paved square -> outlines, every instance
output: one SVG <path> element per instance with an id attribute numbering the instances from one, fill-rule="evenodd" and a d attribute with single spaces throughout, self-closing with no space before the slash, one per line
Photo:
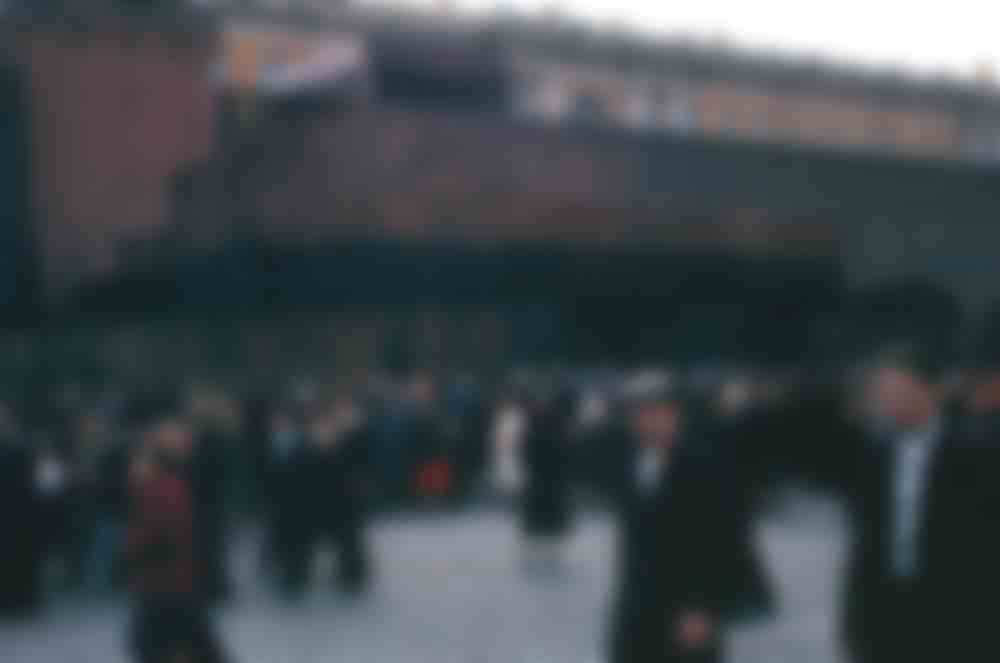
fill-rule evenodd
<path id="1" fill-rule="evenodd" d="M 599 663 L 608 603 L 612 549 L 611 522 L 598 513 L 582 516 L 569 544 L 567 572 L 559 577 L 538 578 L 526 574 L 520 564 L 516 521 L 499 510 L 478 510 L 457 515 L 401 516 L 381 520 L 371 534 L 377 554 L 377 581 L 370 596 L 354 600 L 338 595 L 320 570 L 312 591 L 299 603 L 289 604 L 275 599 L 257 576 L 254 547 L 247 540 L 237 548 L 235 566 L 239 587 L 236 599 L 220 613 L 220 628 L 236 663 Z M 779 618 L 737 632 L 729 659 L 736 663 L 835 663 L 831 624 L 844 536 L 835 511 L 825 502 L 800 497 L 760 525 L 761 541 L 782 600 Z M 0 624 L 0 649 L 4 663 L 123 663 L 127 660 L 122 642 L 128 611 L 120 604 L 65 599 L 55 602 L 42 618 L 32 624 Z"/>

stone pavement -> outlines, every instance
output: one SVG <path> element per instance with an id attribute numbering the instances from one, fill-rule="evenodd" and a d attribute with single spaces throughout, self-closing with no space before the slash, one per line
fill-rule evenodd
<path id="1" fill-rule="evenodd" d="M 557 577 L 532 577 L 521 567 L 515 521 L 498 509 L 443 516 L 400 516 L 382 520 L 371 533 L 377 553 L 377 581 L 370 595 L 356 600 L 339 595 L 323 578 L 322 567 L 312 592 L 297 604 L 278 601 L 258 579 L 253 547 L 246 541 L 237 551 L 235 566 L 239 585 L 237 598 L 220 613 L 220 628 L 236 663 L 599 663 L 605 625 L 611 560 L 611 528 L 607 517 L 596 513 L 582 517 L 569 545 L 567 572 Z M 837 663 L 833 655 L 832 620 L 843 537 L 837 514 L 827 503 L 811 498 L 800 498 L 761 524 L 760 532 L 768 563 L 783 598 L 779 618 L 741 630 L 733 640 L 730 660 L 737 663 Z M 5 663 L 124 663 L 127 659 L 121 643 L 127 615 L 123 605 L 71 599 L 58 600 L 36 623 L 0 626 L 0 659 Z"/>

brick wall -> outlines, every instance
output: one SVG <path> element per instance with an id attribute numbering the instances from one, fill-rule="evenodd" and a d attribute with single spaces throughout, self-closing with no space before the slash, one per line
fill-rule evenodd
<path id="1" fill-rule="evenodd" d="M 71 27 L 44 26 L 16 31 L 16 57 L 26 81 L 33 125 L 31 143 L 36 229 L 46 293 L 55 296 L 84 281 L 115 271 L 135 243 L 161 234 L 171 218 L 169 203 L 174 176 L 192 165 L 210 158 L 214 151 L 216 99 L 208 71 L 214 54 L 212 40 L 138 28 L 112 20 Z"/>

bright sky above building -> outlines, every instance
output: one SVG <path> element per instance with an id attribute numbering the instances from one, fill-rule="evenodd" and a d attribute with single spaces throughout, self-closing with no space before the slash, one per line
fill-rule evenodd
<path id="1" fill-rule="evenodd" d="M 696 0 L 683 2 L 667 0 L 360 0 L 360 4 L 391 4 L 454 9 L 471 13 L 502 10 L 527 14 L 558 13 L 592 22 L 597 26 L 626 27 L 639 32 L 721 40 L 738 47 L 786 52 L 876 67 L 969 76 L 988 63 L 1000 66 L 1000 3 L 995 0 L 953 0 L 943 1 L 899 0 L 840 0 L 818 3 L 795 0 Z"/>

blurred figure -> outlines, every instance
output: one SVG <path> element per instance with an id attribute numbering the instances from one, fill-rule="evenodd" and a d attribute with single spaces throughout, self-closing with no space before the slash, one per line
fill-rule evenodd
<path id="1" fill-rule="evenodd" d="M 378 474 L 379 499 L 381 506 L 397 506 L 410 496 L 411 481 L 407 455 L 409 413 L 400 395 L 400 387 L 390 376 L 382 374 L 372 374 L 366 386 L 366 408 L 373 437 L 372 457 Z"/>
<path id="2" fill-rule="evenodd" d="M 611 632 L 610 661 L 620 663 L 708 662 L 720 660 L 724 637 L 723 620 L 737 590 L 730 586 L 733 544 L 739 537 L 734 531 L 725 473 L 711 454 L 698 449 L 686 435 L 685 408 L 677 391 L 667 380 L 659 384 L 646 386 L 642 394 L 631 396 L 626 435 L 620 439 L 620 470 L 616 486 L 617 504 L 621 517 L 617 593 Z"/>
<path id="3" fill-rule="evenodd" d="M 729 480 L 724 487 L 731 493 L 729 501 L 733 508 L 730 512 L 732 530 L 737 536 L 734 558 L 735 564 L 728 569 L 736 575 L 729 580 L 738 591 L 738 605 L 733 607 L 741 616 L 749 618 L 767 616 L 773 609 L 774 597 L 755 544 L 754 516 L 762 505 L 769 485 L 775 477 L 772 468 L 768 468 L 766 450 L 782 434 L 776 423 L 777 414 L 763 398 L 754 380 L 746 375 L 734 375 L 720 384 L 711 404 L 707 433 Z"/>
<path id="4" fill-rule="evenodd" d="M 4 402 L 0 407 L 0 522 L 4 523 L 5 541 L 0 547 L 0 617 L 26 617 L 40 606 L 43 536 L 40 507 L 33 469 L 36 461 L 31 450 L 23 441 L 9 406 Z"/>
<path id="5" fill-rule="evenodd" d="M 125 438 L 108 419 L 106 415 L 102 415 L 96 433 L 101 439 L 93 471 L 93 488 L 94 522 L 87 567 L 88 584 L 92 590 L 103 593 L 117 588 L 123 579 L 123 568 L 121 556 L 124 539 L 129 497 L 128 482 L 129 446 Z"/>
<path id="6" fill-rule="evenodd" d="M 44 562 L 47 567 L 54 565 L 59 572 L 62 588 L 73 588 L 81 577 L 81 548 L 78 534 L 81 521 L 82 504 L 75 501 L 73 467 L 65 447 L 57 444 L 50 434 L 41 431 L 35 438 L 36 451 L 34 458 L 33 476 L 40 506 L 41 522 L 44 532 Z"/>
<path id="7" fill-rule="evenodd" d="M 490 446 L 492 450 L 491 471 L 491 483 L 493 492 L 504 499 L 510 500 L 521 491 L 524 480 L 521 451 L 528 426 L 527 415 L 523 402 L 516 396 L 511 394 L 501 398 L 494 412 L 490 434 Z"/>
<path id="8" fill-rule="evenodd" d="M 844 635 L 851 658 L 859 663 L 997 660 L 1000 644 L 992 632 L 996 599 L 1000 593 L 997 473 L 1000 469 L 993 456 L 959 435 L 960 425 L 946 415 L 942 384 L 945 365 L 933 352 L 914 343 L 889 347 L 879 355 L 869 374 L 867 397 L 881 420 L 875 430 L 889 430 L 888 439 L 858 443 L 846 438 L 830 448 L 835 457 L 824 460 L 839 470 L 837 478 L 851 508 L 853 540 L 847 575 Z"/>
<path id="9" fill-rule="evenodd" d="M 310 507 L 303 481 L 307 452 L 305 444 L 305 436 L 295 410 L 286 404 L 280 403 L 270 412 L 268 456 L 265 473 L 265 515 L 266 523 L 264 559 L 273 563 L 283 590 L 293 592 L 301 588 L 304 581 L 298 561 L 304 556 L 302 550 L 307 544 Z"/>
<path id="10" fill-rule="evenodd" d="M 370 575 L 370 563 L 365 536 L 370 478 L 369 456 L 370 438 L 363 416 L 353 398 L 346 395 L 339 395 L 328 408 L 320 410 L 310 423 L 308 434 L 309 447 L 305 457 L 302 480 L 307 490 L 305 508 L 309 509 L 310 526 L 307 544 L 298 551 L 301 556 L 295 563 L 299 577 L 306 579 L 316 547 L 327 541 L 334 545 L 338 558 L 338 580 L 346 591 L 357 594 L 366 588 Z"/>
<path id="11" fill-rule="evenodd" d="M 446 405 L 449 433 L 454 445 L 452 454 L 455 466 L 455 498 L 462 499 L 470 497 L 473 491 L 480 483 L 487 459 L 487 439 L 488 417 L 482 385 L 471 375 L 460 375 L 449 384 Z"/>
<path id="12" fill-rule="evenodd" d="M 244 398 L 242 403 L 243 419 L 243 438 L 247 456 L 248 469 L 244 494 L 246 502 L 240 506 L 265 510 L 268 506 L 268 475 L 271 457 L 271 419 L 273 412 L 273 398 L 261 393 L 256 392 Z"/>
<path id="13" fill-rule="evenodd" d="M 200 581 L 207 598 L 214 601 L 226 598 L 232 589 L 226 562 L 229 533 L 229 478 L 233 466 L 232 451 L 237 443 L 239 424 L 238 417 L 232 405 L 222 394 L 197 388 L 190 396 L 188 407 L 197 437 L 190 468 L 195 513 L 196 541 L 199 547 L 198 558 L 201 564 L 199 571 Z"/>
<path id="14" fill-rule="evenodd" d="M 223 661 L 224 657 L 211 627 L 204 601 L 204 593 L 198 586 L 198 567 L 194 511 L 191 486 L 185 473 L 193 451 L 193 433 L 180 416 L 180 409 L 169 399 L 144 403 L 136 415 L 141 446 L 130 470 L 134 499 L 128 530 L 127 549 L 135 590 L 135 609 L 131 630 L 131 645 L 136 660 L 142 663 L 172 663 L 177 661 L 211 663 Z"/>
<path id="15" fill-rule="evenodd" d="M 562 561 L 561 544 L 570 527 L 572 514 L 571 491 L 571 438 L 575 413 L 573 396 L 567 389 L 543 402 L 536 401 L 529 420 L 522 450 L 522 462 L 524 470 L 524 486 L 522 496 L 522 524 L 526 540 L 525 561 L 529 569 L 557 570 Z"/>
<path id="16" fill-rule="evenodd" d="M 430 372 L 417 372 L 411 376 L 406 392 L 407 416 L 402 433 L 405 440 L 402 449 L 405 465 L 408 469 L 410 492 L 420 503 L 434 505 L 451 496 L 454 486 L 455 471 L 453 453 L 453 441 L 442 406 L 439 381 Z"/>

